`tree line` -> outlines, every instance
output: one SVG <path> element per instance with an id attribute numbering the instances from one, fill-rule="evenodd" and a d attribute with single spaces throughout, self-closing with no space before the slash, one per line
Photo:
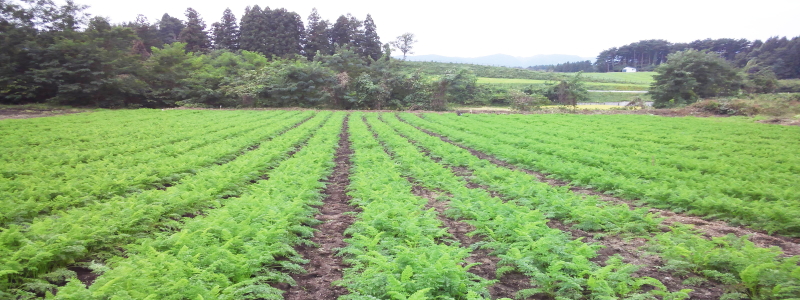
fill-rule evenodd
<path id="1" fill-rule="evenodd" d="M 454 99 L 470 99 L 477 78 L 468 71 L 449 71 L 433 76 L 400 70 L 398 61 L 391 58 L 392 46 L 380 42 L 375 23 L 370 14 L 362 21 L 349 14 L 341 16 L 333 23 L 322 19 L 314 8 L 305 25 L 298 14 L 284 9 L 248 7 L 239 22 L 228 8 L 220 20 L 208 27 L 195 9 L 186 9 L 185 21 L 166 14 L 159 21 L 151 23 L 141 15 L 131 22 L 112 24 L 107 18 L 91 17 L 84 12 L 87 7 L 68 1 L 60 6 L 51 0 L 26 0 L 19 2 L 0 0 L 0 104 L 47 103 L 64 105 L 106 107 L 277 107 L 286 106 L 361 109 L 409 108 L 440 109 Z M 410 44 L 394 44 L 402 51 L 410 51 Z"/>
<path id="2" fill-rule="evenodd" d="M 619 47 L 615 47 L 605 50 L 599 54 L 595 63 L 596 72 L 607 72 L 618 71 L 625 67 L 634 67 L 644 70 L 653 70 L 657 66 L 665 62 L 669 54 L 690 49 L 715 53 L 736 67 L 743 68 L 749 64 L 771 69 L 779 79 L 792 78 L 800 78 L 800 36 L 791 39 L 776 36 L 763 41 L 759 40 L 751 41 L 744 39 L 732 39 L 728 38 L 696 40 L 689 43 L 671 43 L 665 40 L 644 40 Z"/>
<path id="3" fill-rule="evenodd" d="M 556 72 L 618 72 L 627 67 L 634 67 L 641 71 L 653 71 L 658 66 L 666 62 L 669 55 L 677 52 L 691 49 L 710 52 L 716 54 L 738 68 L 743 68 L 756 65 L 771 70 L 779 79 L 794 78 L 800 78 L 800 36 L 789 39 L 785 37 L 776 36 L 763 41 L 759 40 L 735 39 L 728 38 L 696 40 L 688 43 L 672 43 L 661 39 L 644 40 L 625 45 L 604 50 L 597 57 L 595 63 L 579 62 L 571 62 L 555 65 L 532 66 L 527 68 L 533 70 Z"/>
<path id="4" fill-rule="evenodd" d="M 579 72 L 594 72 L 595 68 L 591 61 L 587 60 L 586 61 L 572 62 L 568 62 L 559 64 L 551 65 L 543 65 L 531 66 L 525 69 L 537 71 L 554 72 L 572 72 L 570 73 Z"/>

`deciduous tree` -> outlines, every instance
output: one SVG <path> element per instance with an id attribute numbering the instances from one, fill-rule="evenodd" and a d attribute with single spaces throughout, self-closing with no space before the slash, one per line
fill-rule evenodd
<path id="1" fill-rule="evenodd" d="M 395 41 L 391 42 L 391 46 L 403 53 L 403 60 L 407 59 L 406 58 L 407 54 L 413 54 L 412 50 L 415 43 L 418 42 L 414 37 L 414 33 L 405 33 L 396 38 Z"/>
<path id="2" fill-rule="evenodd" d="M 731 95 L 739 91 L 742 83 L 742 79 L 736 69 L 728 62 L 716 53 L 691 49 L 671 54 L 667 57 L 668 61 L 656 68 L 655 80 L 652 84 L 649 91 L 653 98 L 655 107 L 667 107 L 694 103 L 700 98 L 704 98 Z"/>

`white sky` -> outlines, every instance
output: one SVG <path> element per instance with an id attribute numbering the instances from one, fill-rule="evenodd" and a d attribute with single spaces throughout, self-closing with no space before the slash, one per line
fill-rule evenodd
<path id="1" fill-rule="evenodd" d="M 750 1 L 734 0 L 608 1 L 530 0 L 508 1 L 504 0 L 468 2 L 463 1 L 387 1 L 339 0 L 335 1 L 275 0 L 264 2 L 249 0 L 204 1 L 164 0 L 111 1 L 107 0 L 74 0 L 80 4 L 89 5 L 88 14 L 110 17 L 113 23 L 133 21 L 137 14 L 144 14 L 151 22 L 159 20 L 164 13 L 183 19 L 186 7 L 191 7 L 198 11 L 208 26 L 220 19 L 225 8 L 229 7 L 239 20 L 246 6 L 257 4 L 263 7 L 282 8 L 299 13 L 305 22 L 312 8 L 316 7 L 323 19 L 334 21 L 339 15 L 350 13 L 362 20 L 370 13 L 376 23 L 379 35 L 384 43 L 405 32 L 414 33 L 419 41 L 414 47 L 415 55 L 436 54 L 448 56 L 473 57 L 502 53 L 517 56 L 530 56 L 538 54 L 569 54 L 593 58 L 602 50 L 646 39 L 663 39 L 673 42 L 687 42 L 698 39 L 713 38 L 741 38 L 764 40 L 772 36 L 800 36 L 800 0 L 770 0 Z"/>

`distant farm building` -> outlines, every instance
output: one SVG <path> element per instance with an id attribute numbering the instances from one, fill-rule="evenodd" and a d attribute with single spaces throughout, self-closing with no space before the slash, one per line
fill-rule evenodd
<path id="1" fill-rule="evenodd" d="M 637 72 L 637 69 L 632 67 L 627 67 L 623 68 L 622 72 Z"/>

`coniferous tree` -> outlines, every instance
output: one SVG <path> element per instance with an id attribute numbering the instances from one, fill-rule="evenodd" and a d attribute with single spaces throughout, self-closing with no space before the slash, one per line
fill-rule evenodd
<path id="1" fill-rule="evenodd" d="M 308 18 L 308 20 L 304 50 L 305 55 L 310 59 L 313 59 L 317 52 L 328 55 L 333 54 L 333 49 L 331 45 L 328 21 L 322 20 L 315 7 Z"/>
<path id="2" fill-rule="evenodd" d="M 350 40 L 350 44 L 358 51 L 360 55 L 365 56 L 360 52 L 361 44 L 365 41 L 363 26 L 363 22 L 359 20 L 355 17 L 348 13 L 347 16 L 348 20 Z"/>
<path id="3" fill-rule="evenodd" d="M 220 22 L 216 22 L 212 24 L 213 39 L 214 43 L 214 48 L 218 49 L 239 50 L 239 37 L 240 33 L 238 24 L 235 16 L 229 8 L 226 8 Z"/>
<path id="4" fill-rule="evenodd" d="M 380 38 L 377 33 L 376 26 L 371 16 L 368 13 L 364 23 L 364 32 L 362 42 L 361 40 L 359 44 L 360 54 L 366 57 L 370 57 L 374 60 L 378 60 L 382 54 Z"/>
<path id="5" fill-rule="evenodd" d="M 300 54 L 302 49 L 301 44 L 305 34 L 305 30 L 300 16 L 296 13 L 281 8 L 270 11 L 268 17 L 270 28 L 268 42 L 268 52 L 263 54 L 268 56 L 273 55 L 280 57 L 290 56 L 296 54 Z"/>
<path id="6" fill-rule="evenodd" d="M 257 4 L 251 8 L 247 7 L 242 17 L 240 23 L 240 32 L 239 45 L 240 49 L 254 52 L 265 53 L 266 51 L 266 36 L 268 28 L 267 20 L 263 11 Z M 269 7 L 265 10 L 269 11 Z"/>
<path id="7" fill-rule="evenodd" d="M 145 48 L 145 49 L 149 54 L 151 47 L 159 47 L 163 45 L 163 42 L 160 36 L 160 32 L 156 24 L 150 24 L 147 18 L 143 15 L 139 14 L 134 22 L 130 22 L 124 25 L 124 27 L 132 28 L 134 32 L 141 42 L 141 46 Z"/>
<path id="8" fill-rule="evenodd" d="M 184 23 L 179 19 L 171 16 L 165 13 L 162 17 L 158 25 L 159 29 L 159 36 L 162 40 L 162 44 L 171 44 L 178 41 L 180 33 L 185 27 Z"/>
<path id="9" fill-rule="evenodd" d="M 347 16 L 341 15 L 334 24 L 331 29 L 330 32 L 331 41 L 332 45 L 340 47 L 347 44 L 351 44 L 351 38 L 352 36 L 351 31 L 351 27 Z"/>
<path id="10" fill-rule="evenodd" d="M 179 41 L 186 43 L 186 51 L 193 52 L 202 51 L 210 48 L 210 43 L 208 34 L 205 30 L 206 26 L 203 20 L 195 10 L 191 8 L 187 8 L 186 12 L 187 22 L 186 28 L 181 31 L 179 37 Z"/>
<path id="11" fill-rule="evenodd" d="M 257 5 L 246 11 L 242 18 L 240 45 L 241 49 L 260 53 L 268 57 L 274 56 L 281 57 L 301 53 L 302 47 L 301 43 L 305 32 L 302 21 L 299 15 L 281 8 L 273 10 L 268 7 L 262 10 Z"/>

